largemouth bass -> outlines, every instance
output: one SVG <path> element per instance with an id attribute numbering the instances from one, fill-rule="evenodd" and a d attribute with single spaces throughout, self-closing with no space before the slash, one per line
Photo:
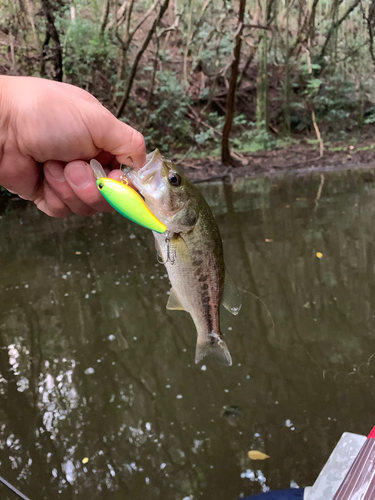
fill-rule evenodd
<path id="1" fill-rule="evenodd" d="M 196 188 L 178 169 L 174 163 L 162 157 L 158 150 L 146 155 L 146 163 L 140 170 L 128 169 L 126 175 L 144 198 L 147 204 L 156 217 L 167 226 L 170 232 L 170 242 L 167 243 L 165 235 L 153 232 L 158 253 L 166 267 L 172 287 L 167 305 L 168 310 L 185 310 L 191 315 L 197 330 L 197 339 L 195 362 L 200 362 L 206 355 L 213 356 L 221 365 L 232 365 L 232 359 L 220 329 L 220 306 L 221 302 L 233 315 L 237 315 L 241 307 L 240 297 L 230 276 L 226 273 L 220 234 L 212 213 L 206 201 Z"/>

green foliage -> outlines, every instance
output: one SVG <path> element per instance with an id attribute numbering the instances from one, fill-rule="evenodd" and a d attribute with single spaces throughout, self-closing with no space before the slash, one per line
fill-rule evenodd
<path id="1" fill-rule="evenodd" d="M 213 147 L 215 148 L 221 141 L 221 135 L 217 132 L 221 131 L 224 125 L 225 117 L 214 112 L 208 114 L 206 122 L 210 127 L 202 126 L 200 131 L 195 134 L 194 138 L 196 143 L 201 150 L 208 149 Z"/>
<path id="2" fill-rule="evenodd" d="M 323 83 L 321 79 L 317 78 L 312 78 L 308 81 L 306 89 L 306 95 L 309 97 L 313 97 L 317 95 L 322 84 Z"/>
<path id="3" fill-rule="evenodd" d="M 150 149 L 157 147 L 166 154 L 172 145 L 175 149 L 179 149 L 191 141 L 193 133 L 191 124 L 186 116 L 190 102 L 183 86 L 172 71 L 157 71 L 156 78 L 157 84 L 153 94 L 152 104 L 153 108 L 148 121 L 148 126 L 144 133 L 148 145 Z M 142 106 L 137 109 L 136 114 L 141 123 L 148 112 L 145 106 Z"/>
<path id="4" fill-rule="evenodd" d="M 371 109 L 365 118 L 364 121 L 365 124 L 371 124 L 375 123 L 375 108 Z"/>
<path id="5" fill-rule="evenodd" d="M 319 90 L 313 99 L 317 122 L 323 124 L 326 132 L 330 135 L 334 134 L 337 137 L 345 138 L 345 134 L 356 128 L 357 124 L 357 120 L 360 103 L 357 97 L 356 89 L 353 83 L 345 80 L 340 76 L 328 76 L 323 80 L 319 86 Z"/>
<path id="6" fill-rule="evenodd" d="M 115 56 L 115 48 L 111 42 L 108 33 L 100 33 L 98 26 L 89 19 L 79 18 L 69 22 L 65 38 L 63 66 L 65 74 L 72 79 L 78 85 L 83 86 L 87 83 L 92 81 L 94 71 L 98 71 L 107 75 L 112 61 Z M 112 74 L 112 83 L 114 83 L 115 74 Z"/>
<path id="7" fill-rule="evenodd" d="M 269 150 L 275 148 L 276 142 L 272 135 L 267 131 L 266 127 L 264 122 L 258 123 L 252 122 L 254 123 L 247 123 L 246 129 L 240 134 L 233 139 L 233 146 L 237 149 L 242 152 L 254 152 L 260 150 Z"/>
<path id="8" fill-rule="evenodd" d="M 231 147 L 241 151 L 276 148 L 280 142 L 268 130 L 315 137 L 311 114 L 313 109 L 324 139 L 339 138 L 372 126 L 375 122 L 375 90 L 373 64 L 369 50 L 368 27 L 363 17 L 369 9 L 369 0 L 363 0 L 363 10 L 358 7 L 345 16 L 348 4 L 334 0 L 324 0 L 314 11 L 312 2 L 260 2 L 248 0 L 239 71 L 244 71 L 238 93 L 236 114 L 231 133 Z M 188 2 L 178 2 L 161 21 L 139 63 L 122 119 L 145 134 L 148 148 L 159 147 L 165 154 L 184 153 L 193 145 L 196 151 L 209 154 L 220 149 L 234 41 L 238 27 L 238 2 L 193 0 Z M 127 81 L 138 52 L 158 15 L 160 4 L 144 19 L 144 15 L 153 4 L 153 0 L 139 0 L 116 4 L 110 1 L 107 19 L 105 0 L 50 0 L 54 22 L 63 50 L 63 71 L 64 81 L 86 88 L 115 113 L 125 93 Z M 47 41 L 48 21 L 40 0 L 28 1 L 29 9 L 22 9 L 22 3 L 0 0 L 0 29 L 2 34 L 0 52 L 0 69 L 2 73 L 31 75 L 55 78 L 53 56 L 56 52 L 56 43 L 51 39 L 42 57 L 42 46 Z M 126 56 L 123 48 L 136 26 L 140 27 L 131 39 Z M 269 30 L 252 29 L 255 22 L 261 25 L 271 25 Z M 154 68 L 158 68 L 155 85 L 151 85 Z M 338 27 L 334 24 L 341 19 L 345 21 Z M 193 117 L 189 106 L 198 113 Z M 76 9 L 75 16 L 71 14 L 71 8 Z M 150 86 L 153 94 L 149 99 Z"/>
<path id="9" fill-rule="evenodd" d="M 204 23 L 198 31 L 192 43 L 192 48 L 196 47 L 197 52 L 194 57 L 194 61 L 193 65 L 195 66 L 200 63 L 206 74 L 212 75 L 217 72 L 221 61 L 225 61 L 230 58 L 233 47 L 233 39 L 230 32 L 226 33 L 216 33 L 212 36 L 212 27 L 210 23 Z"/>
<path id="10" fill-rule="evenodd" d="M 276 148 L 276 142 L 272 135 L 266 131 L 264 124 L 259 127 L 259 124 L 249 121 L 245 115 L 241 114 L 234 117 L 232 128 L 232 139 L 231 143 L 234 149 L 240 152 L 252 152 L 260 150 Z M 224 125 L 225 117 L 215 112 L 208 114 L 205 121 L 210 127 L 206 126 L 202 126 L 200 132 L 195 134 L 194 138 L 197 145 L 198 150 L 207 152 L 212 151 L 219 152 L 219 147 L 221 143 L 221 135 L 217 132 L 221 131 Z"/>

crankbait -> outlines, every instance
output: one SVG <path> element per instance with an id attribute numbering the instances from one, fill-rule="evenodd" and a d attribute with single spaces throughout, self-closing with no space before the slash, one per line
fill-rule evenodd
<path id="1" fill-rule="evenodd" d="M 122 182 L 107 177 L 102 166 L 98 161 L 93 159 L 90 163 L 97 181 L 97 186 L 101 193 L 111 206 L 118 212 L 125 217 L 142 226 L 149 229 L 162 234 L 169 230 L 150 210 L 140 195 L 133 189 L 127 185 L 126 181 Z"/>

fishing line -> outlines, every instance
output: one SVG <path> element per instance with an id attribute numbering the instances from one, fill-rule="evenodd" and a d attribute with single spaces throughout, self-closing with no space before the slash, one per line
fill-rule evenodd
<path id="1" fill-rule="evenodd" d="M 319 364 L 317 360 L 315 360 L 304 345 L 294 343 L 290 344 L 283 342 L 279 342 L 276 336 L 276 328 L 274 320 L 270 311 L 266 303 L 259 297 L 253 293 L 238 287 L 238 290 L 242 292 L 250 295 L 257 300 L 261 302 L 261 304 L 265 307 L 267 314 L 271 321 L 272 325 L 271 333 L 271 337 L 276 344 L 281 347 L 286 347 L 296 349 L 300 349 L 305 352 L 314 364 L 320 369 L 324 372 L 323 367 Z"/>
<path id="2" fill-rule="evenodd" d="M 268 307 L 264 301 L 256 295 L 244 289 L 238 288 L 238 290 L 242 292 L 250 295 L 257 300 L 261 302 L 261 304 L 265 307 L 267 314 L 271 321 L 272 325 L 270 334 L 271 338 L 275 343 L 279 347 L 284 347 L 295 349 L 301 349 L 320 370 L 324 371 L 323 367 L 315 360 L 304 345 L 293 343 L 292 344 L 284 342 L 279 341 L 276 337 L 276 328 L 274 320 L 270 311 Z"/>
<path id="3" fill-rule="evenodd" d="M 4 484 L 4 485 L 20 498 L 24 500 L 30 500 L 27 496 L 22 493 L 3 478 L 0 475 L 0 483 Z"/>
<path id="4" fill-rule="evenodd" d="M 341 370 L 337 371 L 330 369 L 326 369 L 315 359 L 304 345 L 295 343 L 291 343 L 279 342 L 276 336 L 276 330 L 275 323 L 273 319 L 272 315 L 268 307 L 265 302 L 256 295 L 248 291 L 238 287 L 238 290 L 242 292 L 250 295 L 261 303 L 265 308 L 270 319 L 272 323 L 272 328 L 271 335 L 276 344 L 281 347 L 285 347 L 302 350 L 317 367 L 322 371 L 323 378 L 325 381 L 327 373 L 332 372 L 334 381 L 339 377 L 337 376 L 343 375 L 344 379 L 350 376 L 354 375 L 361 376 L 361 368 L 365 366 L 370 366 L 371 361 L 375 356 L 375 352 L 370 356 L 366 362 L 361 363 L 358 367 L 356 371 L 352 371 L 348 373 Z"/>
<path id="5" fill-rule="evenodd" d="M 273 319 L 272 315 L 268 307 L 264 301 L 259 297 L 251 292 L 248 291 L 241 288 L 238 288 L 241 292 L 249 294 L 257 300 L 261 302 L 261 303 L 265 308 L 270 319 L 272 323 L 272 331 L 271 333 L 274 340 L 276 340 L 276 332 L 275 323 Z"/>

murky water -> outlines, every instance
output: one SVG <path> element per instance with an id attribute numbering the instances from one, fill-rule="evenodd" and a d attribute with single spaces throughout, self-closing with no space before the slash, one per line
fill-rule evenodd
<path id="1" fill-rule="evenodd" d="M 201 186 L 219 221 L 229 270 L 239 287 L 261 298 L 271 313 L 275 327 L 263 304 L 245 292 L 243 309 L 237 318 L 222 311 L 222 328 L 234 361 L 232 368 L 223 368 L 208 361 L 199 366 L 194 365 L 195 329 L 187 313 L 165 311 L 169 283 L 163 266 L 157 265 L 152 234 L 114 214 L 85 218 L 73 217 L 63 221 L 50 219 L 31 207 L 2 213 L 0 227 L 0 474 L 33 499 L 151 500 L 234 500 L 242 495 L 279 488 L 311 485 L 344 430 L 366 434 L 375 423 L 375 199 L 375 184 L 372 172 L 326 174 L 320 199 L 314 203 L 321 181 L 320 175 L 239 181 L 233 187 L 220 184 Z M 253 462 L 246 455 L 253 448 L 269 454 L 269 460 Z M 0 485 L 0 499 L 15 498 Z"/>

